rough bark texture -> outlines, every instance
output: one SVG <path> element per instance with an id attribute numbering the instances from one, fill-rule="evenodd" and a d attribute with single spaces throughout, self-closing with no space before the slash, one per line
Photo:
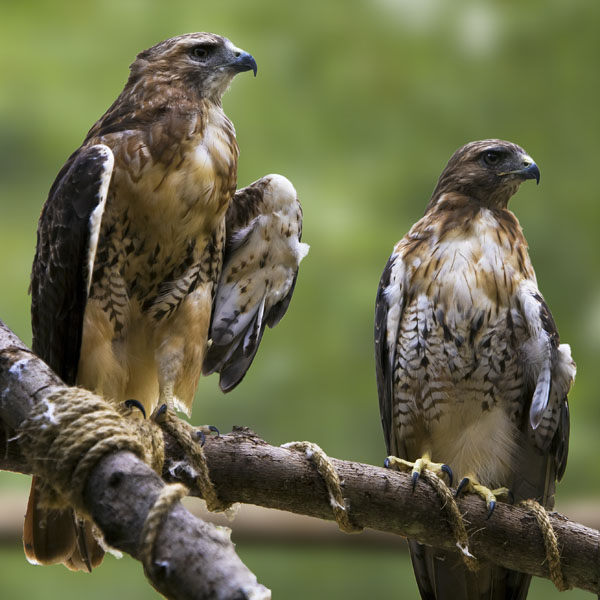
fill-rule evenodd
<path id="1" fill-rule="evenodd" d="M 156 539 L 152 561 L 145 572 L 152 585 L 167 598 L 175 600 L 209 599 L 234 600 L 270 598 L 270 592 L 256 581 L 255 577 L 239 559 L 226 532 L 200 520 L 189 513 L 181 504 L 176 503 L 165 519 Z M 83 504 L 101 530 L 109 544 L 139 559 L 141 553 L 140 536 L 148 514 L 165 483 L 155 472 L 131 452 L 116 452 L 102 458 L 91 471 L 83 495 Z M 28 473 L 30 469 L 19 452 L 16 434 L 34 404 L 44 400 L 45 392 L 63 385 L 42 361 L 36 358 L 0 321 L 0 418 L 5 439 L 5 461 L 0 461 L 0 467 Z M 40 427 L 44 427 L 44 422 L 39 420 Z"/>
<path id="2" fill-rule="evenodd" d="M 303 453 L 269 445 L 247 429 L 237 427 L 232 434 L 208 440 L 205 449 L 212 479 L 222 501 L 254 504 L 331 520 L 333 515 L 324 483 Z M 353 524 L 412 538 L 432 546 L 451 549 L 455 547 L 439 498 L 425 481 L 420 481 L 413 494 L 410 474 L 394 472 L 378 467 L 335 459 L 331 459 L 344 484 L 343 491 Z M 492 518 L 486 521 L 487 508 L 480 498 L 473 496 L 458 498 L 458 506 L 465 519 L 470 536 L 469 549 L 476 558 L 549 579 L 545 547 L 533 513 L 521 507 L 499 503 Z M 600 532 L 570 521 L 560 513 L 551 513 L 551 521 L 558 537 L 564 577 L 569 585 L 600 594 Z M 190 485 L 193 495 L 201 495 L 187 475 L 184 458 L 180 453 L 174 440 L 167 440 L 167 460 L 163 477 Z"/>
<path id="3" fill-rule="evenodd" d="M 254 504 L 327 519 L 333 518 L 325 484 L 304 453 L 269 445 L 247 429 L 237 428 L 231 434 L 207 439 L 205 451 L 212 479 L 222 501 Z M 343 489 L 352 522 L 357 525 L 409 537 L 430 545 L 445 548 L 455 548 L 438 496 L 424 479 L 413 493 L 410 475 L 368 465 L 331 459 L 343 482 Z M 479 559 L 547 578 L 549 574 L 542 537 L 533 515 L 522 507 L 499 504 L 491 520 L 486 520 L 487 509 L 478 497 L 466 496 L 457 502 L 466 520 L 470 534 L 469 550 Z M 125 472 L 121 464 L 122 456 L 114 455 L 103 460 L 90 478 L 86 491 L 86 501 L 93 505 L 92 513 L 112 544 L 136 556 L 138 536 L 147 511 L 161 486 L 160 479 L 151 471 L 142 477 L 136 474 L 143 464 L 131 468 L 131 475 L 120 477 L 114 474 Z M 564 577 L 569 585 L 600 594 L 600 532 L 576 523 L 557 513 L 551 513 L 551 521 L 558 537 Z M 168 582 L 172 590 L 189 590 L 196 580 L 194 568 L 185 563 L 178 568 L 167 559 L 170 545 L 178 542 L 184 547 L 199 536 L 188 536 L 189 527 L 201 527 L 193 531 L 204 531 L 200 525 L 187 524 L 184 508 L 177 507 L 170 515 L 157 544 L 155 564 L 169 563 L 159 575 L 162 583 Z M 6 348 L 6 333 L 0 329 L 0 391 L 0 417 L 11 431 L 16 427 L 5 411 L 16 404 L 28 402 L 27 393 L 15 390 L 9 363 L 16 358 Z M 175 440 L 167 436 L 164 480 L 188 484 L 193 495 L 200 495 L 190 475 L 192 471 Z M 28 466 L 20 456 L 15 442 L 6 442 L 6 454 L 0 458 L 0 468 L 28 473 Z M 27 371 L 43 370 L 37 361 L 27 365 Z M 19 385 L 23 385 L 26 370 L 21 368 Z M 190 547 L 188 557 L 199 551 Z M 142 516 L 138 518 L 131 513 L 139 511 Z M 208 568 L 221 561 L 213 560 Z M 32 394 L 36 388 L 34 384 L 29 389 Z M 176 598 L 193 596 L 171 595 Z"/>

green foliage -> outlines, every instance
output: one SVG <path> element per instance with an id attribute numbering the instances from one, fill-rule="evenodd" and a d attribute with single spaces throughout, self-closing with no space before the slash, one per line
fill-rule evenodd
<path id="1" fill-rule="evenodd" d="M 202 30 L 219 32 L 256 56 L 259 77 L 239 76 L 224 99 L 225 109 L 236 125 L 241 151 L 238 180 L 242 186 L 271 171 L 286 174 L 296 185 L 305 211 L 304 240 L 313 246 L 303 265 L 289 313 L 275 330 L 267 333 L 255 363 L 240 388 L 223 398 L 214 376 L 201 383 L 193 421 L 214 423 L 224 431 L 234 424 L 249 425 L 272 444 L 305 438 L 319 443 L 330 455 L 378 464 L 385 458 L 375 388 L 372 348 L 373 303 L 378 279 L 393 245 L 421 215 L 438 175 L 455 148 L 470 140 L 497 136 L 522 144 L 541 166 L 541 186 L 525 184 L 511 205 L 524 227 L 541 288 L 553 311 L 564 341 L 570 342 L 580 370 L 571 398 L 572 432 L 569 465 L 558 499 L 599 494 L 600 466 L 588 458 L 599 453 L 600 403 L 596 402 L 600 348 L 600 239 L 595 232 L 600 218 L 596 174 L 598 151 L 600 74 L 597 63 L 600 52 L 600 3 L 581 0 L 486 1 L 402 0 L 344 0 L 292 2 L 232 0 L 210 3 L 185 0 L 106 0 L 76 3 L 63 0 L 3 1 L 0 25 L 0 316 L 29 343 L 29 301 L 26 295 L 38 213 L 56 172 L 90 126 L 120 92 L 134 54 L 160 40 L 183 32 Z M 268 584 L 271 563 L 258 560 L 259 576 Z M 287 551 L 278 555 L 277 567 L 283 569 Z M 281 597 L 291 598 L 293 592 L 280 588 Z M 290 551 L 290 561 L 303 560 Z"/>

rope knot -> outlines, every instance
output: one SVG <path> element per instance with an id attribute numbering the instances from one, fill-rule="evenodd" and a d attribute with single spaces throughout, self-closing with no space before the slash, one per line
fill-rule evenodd
<path id="1" fill-rule="evenodd" d="M 157 435 L 143 422 L 127 418 L 110 402 L 86 390 L 78 388 L 62 388 L 48 391 L 32 410 L 20 431 L 20 447 L 32 466 L 33 473 L 44 481 L 41 503 L 48 508 L 61 508 L 72 506 L 80 513 L 85 514 L 82 499 L 82 494 L 90 472 L 100 459 L 108 454 L 119 451 L 130 451 L 153 467 L 162 469 L 163 451 L 162 434 Z"/>

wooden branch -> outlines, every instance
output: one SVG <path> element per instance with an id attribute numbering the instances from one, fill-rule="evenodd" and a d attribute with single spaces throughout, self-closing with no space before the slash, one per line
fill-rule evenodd
<path id="1" fill-rule="evenodd" d="M 271 598 L 269 590 L 256 582 L 256 578 L 239 559 L 227 533 L 191 515 L 181 504 L 177 503 L 167 515 L 156 540 L 152 562 L 145 572 L 152 585 L 167 598 L 175 600 L 190 600 L 196 598 L 234 599 L 247 598 Z M 104 457 L 93 467 L 83 493 L 83 505 L 103 532 L 106 540 L 110 545 L 126 552 L 139 560 L 141 553 L 140 535 L 148 513 L 165 484 L 155 472 L 131 452 L 115 452 Z M 28 466 L 19 462 L 23 457 L 18 451 L 16 433 L 34 405 L 44 400 L 48 392 L 64 386 L 43 362 L 33 355 L 11 331 L 0 321 L 0 418 L 12 441 L 8 443 L 3 467 L 17 467 L 18 471 L 29 472 Z"/>
<path id="2" fill-rule="evenodd" d="M 259 505 L 330 520 L 333 516 L 324 482 L 303 453 L 269 445 L 247 429 L 236 428 L 232 434 L 207 439 L 205 450 L 211 476 L 220 498 L 226 502 L 239 502 Z M 344 484 L 343 489 L 352 522 L 356 525 L 409 537 L 436 547 L 451 549 L 455 548 L 439 499 L 426 481 L 420 481 L 414 493 L 409 475 L 358 463 L 331 459 Z M 499 504 L 491 520 L 486 520 L 487 511 L 483 502 L 473 495 L 458 499 L 458 505 L 467 522 L 470 535 L 469 549 L 478 559 L 549 579 L 543 540 L 534 517 L 530 512 L 517 506 Z M 600 594 L 600 532 L 570 521 L 559 513 L 551 513 L 551 521 L 558 537 L 564 576 L 568 585 Z M 166 459 L 163 477 L 166 481 L 181 482 L 189 486 L 193 495 L 201 495 L 193 486 L 192 469 L 175 440 L 166 436 Z M 27 473 L 27 466 L 14 448 L 14 443 L 8 443 L 5 461 L 0 458 L 0 467 Z M 4 389 L 2 362 L 2 346 L 0 342 L 0 390 Z"/>
<path id="3" fill-rule="evenodd" d="M 269 445 L 246 428 L 235 428 L 232 434 L 207 440 L 205 451 L 212 479 L 222 501 L 247 503 L 332 520 L 333 516 L 324 482 L 303 453 Z M 355 525 L 396 534 L 439 548 L 456 549 L 437 494 L 426 482 L 420 481 L 413 494 L 411 475 L 368 465 L 335 459 L 331 459 L 344 484 L 343 491 L 352 521 Z M 499 503 L 491 519 L 487 520 L 487 508 L 480 498 L 469 495 L 458 499 L 458 506 L 468 525 L 470 550 L 478 559 L 545 578 L 550 578 L 542 536 L 532 513 L 520 507 Z M 559 513 L 551 513 L 551 521 L 558 537 L 564 576 L 568 585 L 600 594 L 600 532 L 571 521 Z M 167 461 L 163 475 L 166 480 L 182 482 L 191 487 L 193 495 L 200 495 L 199 489 L 195 489 L 175 440 L 167 440 Z"/>

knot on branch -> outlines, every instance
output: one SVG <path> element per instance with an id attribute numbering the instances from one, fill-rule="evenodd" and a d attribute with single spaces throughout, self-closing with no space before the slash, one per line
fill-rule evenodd
<path id="1" fill-rule="evenodd" d="M 131 451 L 160 474 L 164 460 L 164 448 L 162 432 L 152 421 L 126 418 L 112 403 L 83 389 L 75 388 L 60 388 L 45 394 L 32 410 L 20 429 L 19 444 L 22 452 L 26 456 L 34 474 L 39 476 L 44 483 L 40 503 L 48 508 L 62 508 L 72 505 L 80 514 L 85 514 L 82 499 L 83 490 L 92 469 L 103 456 L 118 451 Z"/>
<path id="2" fill-rule="evenodd" d="M 364 528 L 355 525 L 350 521 L 348 510 L 341 488 L 342 483 L 338 474 L 331 460 L 321 448 L 315 443 L 305 441 L 303 442 L 292 442 L 282 445 L 283 448 L 293 449 L 305 452 L 308 459 L 314 464 L 325 483 L 329 496 L 329 500 L 334 516 L 339 528 L 346 533 L 360 533 Z"/>

